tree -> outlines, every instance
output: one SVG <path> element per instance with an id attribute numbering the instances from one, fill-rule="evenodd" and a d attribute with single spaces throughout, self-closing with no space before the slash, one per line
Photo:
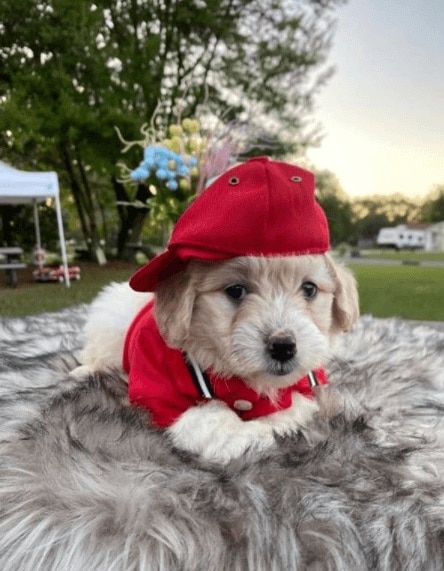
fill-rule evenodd
<path id="1" fill-rule="evenodd" d="M 420 219 L 420 211 L 419 204 L 400 194 L 387 195 L 389 196 L 379 195 L 369 196 L 355 199 L 353 202 L 353 210 L 355 214 L 357 231 L 360 238 L 375 240 L 381 228 L 416 222 Z"/>
<path id="2" fill-rule="evenodd" d="M 75 202 L 83 234 L 93 252 L 109 221 L 107 212 L 117 196 L 125 198 L 126 190 L 116 179 L 116 164 L 119 158 L 120 146 L 113 129 L 116 125 L 128 140 L 136 138 L 141 125 L 150 120 L 160 100 L 163 106 L 162 118 L 168 125 L 180 105 L 183 117 L 194 113 L 204 100 L 213 113 L 228 119 L 252 112 L 263 130 L 296 149 L 307 144 L 309 138 L 303 126 L 315 92 L 329 74 L 324 65 L 331 39 L 334 10 L 344 0 L 196 0 L 188 2 L 177 0 L 3 0 L 0 33 L 0 124 L 2 156 L 21 167 L 56 169 Z M 128 224 L 128 214 L 119 209 L 121 225 Z M 131 236 L 130 228 L 122 238 L 122 243 Z"/>
<path id="3" fill-rule="evenodd" d="M 428 223 L 432 223 L 444 221 L 444 185 L 437 185 L 425 198 L 421 206 L 421 221 Z"/>
<path id="4" fill-rule="evenodd" d="M 356 239 L 356 233 L 354 221 L 354 216 L 351 202 L 346 194 L 341 187 L 339 181 L 333 173 L 327 170 L 316 171 L 316 186 L 318 199 L 326 214 L 329 224 L 332 245 L 336 245 L 342 242 L 353 243 Z"/>

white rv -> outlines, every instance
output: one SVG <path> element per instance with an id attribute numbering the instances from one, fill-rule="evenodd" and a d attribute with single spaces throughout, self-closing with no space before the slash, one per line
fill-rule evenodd
<path id="1" fill-rule="evenodd" d="M 398 249 L 425 249 L 427 230 L 429 225 L 411 224 L 403 225 L 405 224 L 390 228 L 382 228 L 379 232 L 377 239 L 377 245 L 383 247 L 392 247 Z"/>

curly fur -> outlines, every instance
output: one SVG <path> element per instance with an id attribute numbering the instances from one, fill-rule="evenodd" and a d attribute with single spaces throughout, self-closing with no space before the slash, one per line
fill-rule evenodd
<path id="1" fill-rule="evenodd" d="M 343 337 L 329 366 L 331 385 L 320 394 L 321 412 L 310 429 L 280 438 L 274 448 L 261 452 L 251 451 L 223 467 L 175 449 L 166 434 L 147 428 L 144 414 L 131 409 L 126 400 L 126 384 L 120 374 L 110 371 L 78 380 L 68 375 L 82 344 L 81 335 L 85 306 L 58 313 L 17 320 L 2 319 L 0 328 L 0 568 L 9 571 L 176 571 L 354 571 L 441 571 L 444 559 L 444 335 L 425 327 L 415 327 L 399 321 L 362 318 L 352 332 Z M 328 421 L 322 416 L 333 400 L 340 403 L 341 411 Z"/>

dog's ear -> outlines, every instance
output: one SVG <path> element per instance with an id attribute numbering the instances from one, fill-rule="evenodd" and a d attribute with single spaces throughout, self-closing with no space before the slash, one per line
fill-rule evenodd
<path id="1" fill-rule="evenodd" d="M 325 254 L 329 270 L 335 282 L 336 289 L 335 290 L 332 310 L 333 314 L 333 328 L 337 331 L 348 331 L 352 327 L 359 317 L 359 301 L 357 288 L 355 279 L 349 270 L 335 263 L 329 254 Z"/>
<path id="2" fill-rule="evenodd" d="M 157 325 L 161 334 L 169 345 L 176 348 L 182 348 L 188 336 L 189 329 L 195 297 L 194 281 L 191 272 L 186 269 L 166 279 L 160 283 L 156 291 L 154 308 Z"/>

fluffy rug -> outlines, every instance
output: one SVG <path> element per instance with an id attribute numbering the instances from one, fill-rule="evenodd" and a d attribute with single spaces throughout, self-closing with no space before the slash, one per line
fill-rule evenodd
<path id="1" fill-rule="evenodd" d="M 341 409 L 333 418 L 323 413 L 309 430 L 278 441 L 274 450 L 258 456 L 253 453 L 222 468 L 175 450 L 161 433 L 148 429 L 143 414 L 130 409 L 125 397 L 125 386 L 119 375 L 99 375 L 80 381 L 66 375 L 75 365 L 86 307 L 81 305 L 58 313 L 20 319 L 3 319 L 0 323 L 0 569 L 7 571 L 224 571 L 361 570 L 408 571 L 442 571 L 444 563 L 444 334 L 425 327 L 413 326 L 399 321 L 362 318 L 355 330 L 344 338 L 330 367 L 331 386 L 321 396 L 327 414 L 329 401 L 339 402 Z"/>

